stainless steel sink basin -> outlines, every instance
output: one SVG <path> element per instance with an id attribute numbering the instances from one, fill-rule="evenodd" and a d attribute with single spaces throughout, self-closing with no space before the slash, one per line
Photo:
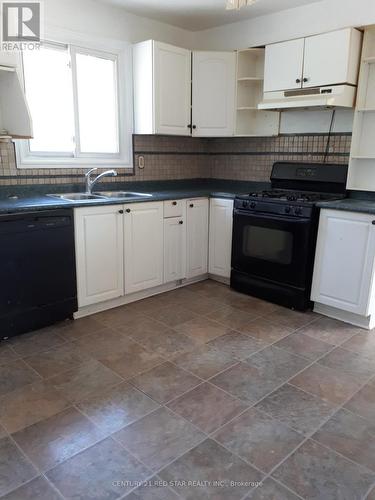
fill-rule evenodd
<path id="1" fill-rule="evenodd" d="M 62 194 L 50 194 L 47 196 L 51 197 L 65 200 L 70 201 L 76 201 L 89 200 L 102 199 L 105 197 L 103 196 L 94 194 L 82 193 L 64 193 Z"/>
<path id="2" fill-rule="evenodd" d="M 102 197 L 113 199 L 128 199 L 142 197 L 148 198 L 153 196 L 152 194 L 140 192 L 115 191 L 103 191 L 99 192 L 96 192 L 95 195 Z"/>

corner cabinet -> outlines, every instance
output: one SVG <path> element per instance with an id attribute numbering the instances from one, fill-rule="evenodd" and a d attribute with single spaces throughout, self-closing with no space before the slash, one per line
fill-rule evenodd
<path id="1" fill-rule="evenodd" d="M 209 203 L 208 199 L 193 199 L 187 200 L 186 216 L 187 224 L 187 263 L 186 278 L 192 278 L 206 274 L 208 270 L 208 245 Z"/>
<path id="2" fill-rule="evenodd" d="M 124 205 L 124 238 L 125 242 L 124 246 L 125 254 L 125 293 L 129 294 L 160 285 L 163 283 L 163 202 L 146 202 L 144 203 L 133 203 L 128 205 Z"/>
<path id="3" fill-rule="evenodd" d="M 133 52 L 134 133 L 139 134 L 161 134 L 193 136 L 223 136 L 234 135 L 235 81 L 235 71 L 236 65 L 234 52 L 195 52 L 182 48 L 152 40 L 133 45 Z"/>
<path id="4" fill-rule="evenodd" d="M 210 199 L 210 206 L 209 239 L 209 273 L 220 277 L 229 278 L 231 271 L 232 232 L 233 222 L 233 200 L 227 199 Z"/>
<path id="5" fill-rule="evenodd" d="M 311 299 L 320 305 L 351 313 L 359 317 L 368 317 L 374 313 L 375 300 L 374 287 L 375 233 L 375 215 L 325 209 L 321 211 L 314 270 Z"/>
<path id="6" fill-rule="evenodd" d="M 124 292 L 123 251 L 123 218 L 121 212 L 122 206 L 101 206 L 75 209 L 75 239 L 77 272 L 78 306 L 82 307 L 122 296 Z"/>

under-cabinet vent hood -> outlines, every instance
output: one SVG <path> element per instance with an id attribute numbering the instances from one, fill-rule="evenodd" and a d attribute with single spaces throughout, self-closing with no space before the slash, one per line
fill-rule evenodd
<path id="1" fill-rule="evenodd" d="M 353 108 L 355 104 L 356 90 L 356 86 L 346 85 L 335 85 L 330 86 L 271 92 L 264 92 L 263 101 L 258 105 L 258 109 L 269 110 L 280 110 L 292 108 L 303 108 L 318 107 L 323 108 L 340 107 Z"/>

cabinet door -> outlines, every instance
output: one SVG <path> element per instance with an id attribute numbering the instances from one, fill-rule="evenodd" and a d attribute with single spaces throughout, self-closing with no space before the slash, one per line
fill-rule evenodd
<path id="1" fill-rule="evenodd" d="M 208 216 L 209 206 L 208 199 L 193 199 L 191 200 L 187 200 L 187 237 L 187 278 L 191 278 L 202 275 L 207 273 L 208 269 Z"/>
<path id="2" fill-rule="evenodd" d="M 75 235 L 78 293 L 78 303 L 81 307 L 118 297 L 124 295 L 123 276 L 123 216 L 118 212 L 123 206 L 108 206 L 104 207 L 75 208 Z"/>
<path id="3" fill-rule="evenodd" d="M 233 212 L 233 200 L 219 199 L 210 199 L 210 206 L 209 241 L 209 273 L 228 278 L 230 277 L 231 269 L 232 234 Z"/>
<path id="4" fill-rule="evenodd" d="M 357 30 L 347 29 L 331 32 L 305 38 L 305 50 L 303 80 L 303 87 L 309 87 L 320 86 L 344 83 L 357 83 L 358 69 L 360 53 L 361 35 Z"/>
<path id="5" fill-rule="evenodd" d="M 167 283 L 173 281 L 182 279 L 186 277 L 186 225 L 184 219 L 180 217 L 164 219 L 164 282 Z"/>
<path id="6" fill-rule="evenodd" d="M 125 205 L 124 226 L 125 248 L 125 293 L 127 294 L 154 287 L 162 284 L 163 280 L 163 202 L 147 202 Z"/>
<path id="7" fill-rule="evenodd" d="M 304 52 L 304 38 L 268 45 L 266 46 L 265 57 L 264 92 L 301 88 Z"/>
<path id="8" fill-rule="evenodd" d="M 236 57 L 234 52 L 193 52 L 192 89 L 192 122 L 193 128 L 192 132 L 194 136 L 226 136 L 234 134 L 235 100 Z"/>
<path id="9" fill-rule="evenodd" d="M 155 132 L 159 134 L 186 135 L 190 135 L 190 130 L 189 126 L 191 119 L 191 51 L 158 42 L 154 42 L 154 101 L 155 123 Z"/>
<path id="10" fill-rule="evenodd" d="M 373 266 L 375 247 L 375 229 L 372 223 L 374 216 L 364 214 L 330 210 L 322 210 L 320 220 L 311 297 L 314 301 L 340 309 L 358 314 L 367 316 L 369 307 L 370 291 L 373 273 Z"/>

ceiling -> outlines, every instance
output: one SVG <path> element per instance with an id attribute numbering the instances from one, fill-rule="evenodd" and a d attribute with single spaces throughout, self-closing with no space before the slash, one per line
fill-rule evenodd
<path id="1" fill-rule="evenodd" d="M 197 31 L 250 18 L 257 17 L 319 1 L 320 0 L 259 0 L 252 6 L 243 7 L 240 11 L 229 11 L 225 10 L 226 0 L 100 0 L 101 2 L 119 6 L 131 13 L 163 22 L 192 31 Z"/>

